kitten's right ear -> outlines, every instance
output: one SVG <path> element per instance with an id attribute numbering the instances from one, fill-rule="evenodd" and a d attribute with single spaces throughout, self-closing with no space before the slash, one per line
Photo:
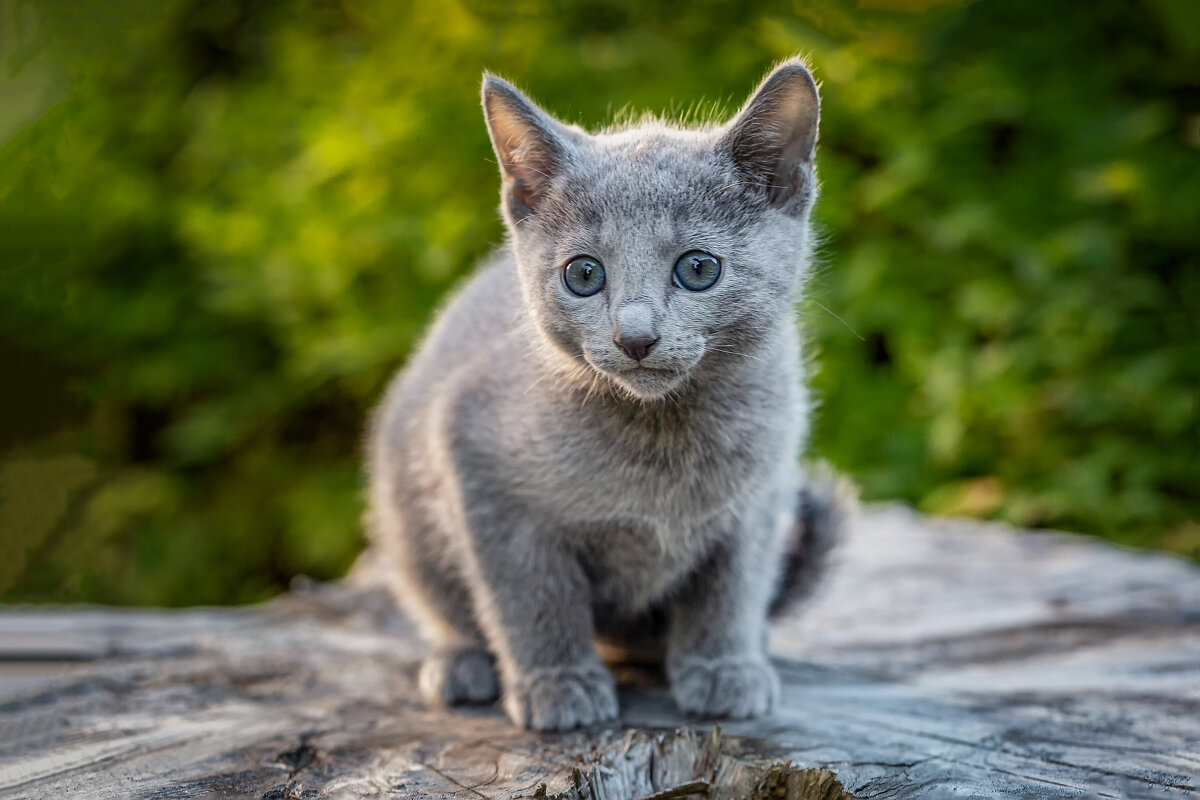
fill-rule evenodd
<path id="1" fill-rule="evenodd" d="M 535 213 L 552 180 L 565 166 L 568 159 L 568 130 L 508 83 L 489 73 L 485 73 L 482 88 L 482 101 L 490 137 L 501 168 L 503 183 L 503 204 L 511 222 L 515 224 Z"/>

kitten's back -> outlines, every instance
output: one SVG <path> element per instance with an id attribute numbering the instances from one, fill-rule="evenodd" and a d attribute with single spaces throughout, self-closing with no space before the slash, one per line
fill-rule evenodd
<path id="1" fill-rule="evenodd" d="M 464 375 L 478 375 L 482 366 L 501 361 L 515 369 L 522 360 L 521 342 L 514 341 L 524 312 L 511 252 L 506 248 L 499 251 L 477 269 L 438 312 L 427 334 L 389 390 L 387 401 L 381 405 L 381 414 L 399 406 L 411 408 L 440 395 L 440 390 Z"/>

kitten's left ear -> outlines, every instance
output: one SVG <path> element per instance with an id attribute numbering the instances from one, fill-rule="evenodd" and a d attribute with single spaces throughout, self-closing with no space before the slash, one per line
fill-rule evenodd
<path id="1" fill-rule="evenodd" d="M 569 158 L 571 132 L 512 86 L 489 72 L 483 79 L 482 100 L 489 133 L 500 165 L 503 182 L 503 207 L 513 225 L 535 213 L 551 182 L 565 167 Z"/>
<path id="2" fill-rule="evenodd" d="M 782 62 L 764 80 L 743 108 L 727 126 L 721 142 L 748 180 L 761 185 L 772 205 L 787 210 L 804 207 L 812 195 L 812 165 L 818 130 L 819 100 L 817 87 L 809 71 L 799 57 Z"/>

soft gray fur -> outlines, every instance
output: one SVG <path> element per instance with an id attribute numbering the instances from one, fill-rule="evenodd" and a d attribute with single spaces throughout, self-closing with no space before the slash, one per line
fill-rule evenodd
<path id="1" fill-rule="evenodd" d="M 376 412 L 370 436 L 370 524 L 374 538 L 395 565 L 397 594 L 437 648 L 421 669 L 420 684 L 427 698 L 443 703 L 488 702 L 501 694 L 514 723 L 537 730 L 564 729 L 613 720 L 619 714 L 613 680 L 597 653 L 595 637 L 631 652 L 658 652 L 680 708 L 699 715 L 743 718 L 767 713 L 778 698 L 779 682 L 766 654 L 768 610 L 787 587 L 807 592 L 830 534 L 799 522 L 833 519 L 816 505 L 796 462 L 807 434 L 809 412 L 794 306 L 809 269 L 809 214 L 817 192 L 813 161 L 818 115 L 817 88 L 801 60 L 779 64 L 729 124 L 688 130 L 657 121 L 595 134 L 557 122 L 503 80 L 485 75 L 482 102 L 503 178 L 502 206 L 510 241 L 449 303 Z M 671 280 L 677 257 L 697 248 L 721 257 L 723 275 L 708 291 L 688 292 Z M 601 261 L 608 285 L 593 297 L 574 296 L 563 284 L 567 261 L 584 253 Z M 617 346 L 614 338 L 660 338 L 640 363 Z"/>

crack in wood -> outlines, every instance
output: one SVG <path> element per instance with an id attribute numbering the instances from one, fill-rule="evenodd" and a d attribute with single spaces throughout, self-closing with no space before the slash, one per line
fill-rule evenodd
<path id="1" fill-rule="evenodd" d="M 489 800 L 486 796 L 479 792 L 475 787 L 464 784 L 452 776 L 440 769 L 429 764 L 422 762 L 421 766 L 435 773 L 443 779 L 459 788 L 485 800 Z"/>
<path id="2" fill-rule="evenodd" d="M 296 774 L 303 770 L 313 763 L 318 758 L 318 751 L 308 743 L 307 737 L 302 736 L 300 743 L 297 747 L 283 752 L 276 756 L 275 763 L 287 768 L 290 772 L 289 778 L 294 778 Z"/>

